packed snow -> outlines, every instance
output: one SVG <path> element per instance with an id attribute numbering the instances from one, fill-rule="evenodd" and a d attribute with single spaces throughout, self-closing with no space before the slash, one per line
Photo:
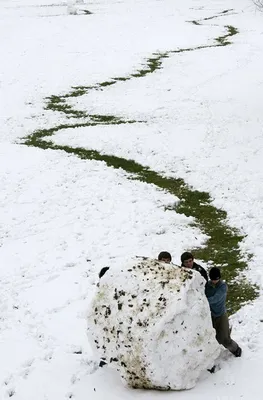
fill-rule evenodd
<path id="1" fill-rule="evenodd" d="M 202 373 L 213 366 L 220 353 L 220 347 L 215 338 L 214 330 L 212 326 L 209 306 L 204 292 L 205 280 L 199 273 L 188 268 L 181 268 L 173 264 L 166 264 L 153 259 L 139 257 L 121 263 L 118 268 L 112 268 L 105 273 L 100 280 L 99 287 L 92 301 L 88 315 L 88 332 L 90 340 L 99 356 L 98 360 L 102 360 L 119 371 L 123 379 L 129 386 L 134 388 L 168 390 L 181 390 L 193 388 Z"/>
<path id="2" fill-rule="evenodd" d="M 263 13 L 256 9 L 252 0 L 176 0 L 94 0 L 72 4 L 58 0 L 0 0 L 0 107 L 1 111 L 0 136 L 0 320 L 0 398 L 24 400 L 96 399 L 121 400 L 171 397 L 175 400 L 207 400 L 262 399 L 261 379 L 263 362 L 262 239 L 263 218 L 262 205 L 263 116 L 262 112 L 263 88 Z M 240 248 L 255 256 L 249 261 L 248 278 L 260 286 L 260 296 L 251 304 L 244 305 L 231 319 L 232 334 L 243 350 L 242 358 L 224 356 L 220 362 L 220 370 L 214 374 L 204 371 L 194 388 L 186 391 L 166 393 L 130 389 L 122 383 L 117 372 L 107 367 L 98 368 L 86 332 L 87 311 L 95 292 L 100 269 L 105 266 L 116 267 L 127 257 L 137 255 L 155 258 L 161 250 L 171 251 L 174 263 L 178 263 L 182 252 L 203 245 L 207 237 L 198 229 L 192 227 L 193 219 L 170 210 L 178 198 L 151 185 L 131 179 L 123 170 L 110 168 L 103 162 L 83 160 L 62 151 L 47 150 L 21 145 L 22 139 L 37 129 L 49 128 L 69 122 L 64 114 L 45 109 L 45 97 L 69 93 L 72 86 L 91 86 L 115 77 L 128 77 L 143 67 L 147 59 L 155 53 L 215 44 L 215 38 L 226 34 L 226 26 L 234 26 L 239 33 L 229 39 L 233 43 L 228 46 L 204 48 L 170 55 L 163 60 L 162 68 L 144 77 L 129 80 L 67 100 L 74 108 L 96 114 L 109 114 L 144 122 L 127 125 L 88 127 L 60 130 L 51 139 L 54 143 L 90 149 L 134 160 L 165 175 L 182 178 L 196 189 L 210 192 L 214 205 L 227 211 L 229 224 L 245 235 Z M 77 13 L 67 12 L 72 5 Z M 188 21 L 200 21 L 200 25 Z"/>

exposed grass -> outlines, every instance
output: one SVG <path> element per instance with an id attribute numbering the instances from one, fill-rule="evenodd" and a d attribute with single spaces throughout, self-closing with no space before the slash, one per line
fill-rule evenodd
<path id="1" fill-rule="evenodd" d="M 255 298 L 257 294 L 257 288 L 249 284 L 246 280 L 238 275 L 248 266 L 238 245 L 244 238 L 238 231 L 228 225 L 226 212 L 213 206 L 212 201 L 208 193 L 198 191 L 186 185 L 183 179 L 166 177 L 134 161 L 111 155 L 103 154 L 95 150 L 91 150 L 79 147 L 75 148 L 69 146 L 57 145 L 47 139 L 59 131 L 74 128 L 101 125 L 114 125 L 141 122 L 143 121 L 127 120 L 113 115 L 93 114 L 76 110 L 65 101 L 69 98 L 78 97 L 86 94 L 91 90 L 102 90 L 119 82 L 123 82 L 136 78 L 142 78 L 162 68 L 163 60 L 177 53 L 192 51 L 228 45 L 232 42 L 228 39 L 239 32 L 235 27 L 228 25 L 226 34 L 215 38 L 215 44 L 185 48 L 159 53 L 155 53 L 147 59 L 144 66 L 128 76 L 112 78 L 92 86 L 76 86 L 67 94 L 60 96 L 50 96 L 47 100 L 46 109 L 61 112 L 71 118 L 79 118 L 85 121 L 74 124 L 63 124 L 49 129 L 39 130 L 26 137 L 23 143 L 30 146 L 63 151 L 67 153 L 76 155 L 82 159 L 104 161 L 106 165 L 117 169 L 121 168 L 130 174 L 130 178 L 152 184 L 175 195 L 181 200 L 179 205 L 169 208 L 179 213 L 196 218 L 193 225 L 210 237 L 203 248 L 193 249 L 196 257 L 206 261 L 213 261 L 214 265 L 224 266 L 224 277 L 228 282 L 230 287 L 228 299 L 228 306 L 231 312 L 235 312 L 244 303 Z M 207 18 L 204 20 L 215 18 L 230 11 L 226 10 L 216 16 Z M 201 21 L 191 21 L 199 26 Z"/>
<path id="2" fill-rule="evenodd" d="M 220 36 L 215 39 L 221 46 L 225 46 L 231 44 L 231 43 L 228 39 L 232 36 L 236 35 L 238 32 L 238 30 L 234 27 L 230 25 L 227 25 L 226 27 L 228 31 L 228 33 L 226 35 Z"/>
<path id="3" fill-rule="evenodd" d="M 234 10 L 232 9 L 229 9 L 225 10 L 221 12 L 217 15 L 209 17 L 203 18 L 202 21 L 206 21 L 221 17 L 226 14 L 228 14 L 232 11 Z"/>
<path id="4" fill-rule="evenodd" d="M 188 21 L 196 25 L 202 25 L 200 24 L 204 21 L 208 21 L 214 19 L 219 18 L 225 15 L 225 14 L 229 14 L 229 13 L 234 10 L 233 9 L 229 9 L 225 10 L 221 12 L 216 15 L 208 17 L 203 18 L 199 20 L 196 20 Z"/>
<path id="5" fill-rule="evenodd" d="M 68 116 L 78 118 L 83 118 L 87 116 L 85 112 L 77 110 L 74 110 L 73 107 L 66 103 L 66 98 L 69 97 L 69 96 L 65 95 L 66 96 L 59 96 L 53 95 L 51 96 L 46 98 L 47 102 L 46 107 L 45 105 L 45 110 L 50 110 L 55 112 L 59 112 L 63 113 Z M 73 96 L 70 96 L 71 97 L 77 97 L 76 92 L 73 92 Z M 78 93 L 78 97 L 79 96 L 81 92 L 79 89 Z M 84 94 L 83 92 L 82 90 L 82 94 Z"/>

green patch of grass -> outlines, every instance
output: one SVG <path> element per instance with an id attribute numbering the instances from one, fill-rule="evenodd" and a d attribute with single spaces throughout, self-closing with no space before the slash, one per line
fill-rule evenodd
<path id="1" fill-rule="evenodd" d="M 234 10 L 232 9 L 229 9 L 225 10 L 221 12 L 220 13 L 213 16 L 203 18 L 199 20 L 196 20 L 188 21 L 196 25 L 202 25 L 200 24 L 204 21 L 208 21 L 213 19 L 222 17 L 224 15 L 229 13 L 230 12 Z"/>
<path id="2" fill-rule="evenodd" d="M 118 77 L 113 79 L 115 79 L 115 81 L 126 81 L 130 79 L 129 77 Z"/>
<path id="3" fill-rule="evenodd" d="M 87 116 L 85 112 L 73 109 L 73 107 L 66 103 L 66 98 L 68 97 L 67 95 L 63 96 L 57 96 L 53 95 L 51 96 L 46 98 L 47 102 L 47 103 L 44 109 L 46 110 L 50 110 L 56 112 L 61 112 L 68 116 L 78 118 L 82 118 Z"/>
<path id="4" fill-rule="evenodd" d="M 110 81 L 106 81 L 99 84 L 100 87 L 103 87 L 110 86 L 116 83 L 116 81 L 114 80 Z"/>
<path id="5" fill-rule="evenodd" d="M 130 124 L 142 122 L 144 121 L 128 120 L 124 120 L 118 117 L 112 115 L 108 115 L 90 114 L 89 116 L 92 122 L 97 125 L 99 124 L 108 125 Z"/>
<path id="6" fill-rule="evenodd" d="M 83 87 L 84 88 L 78 87 L 80 88 L 76 88 L 70 92 L 70 94 L 65 95 L 64 98 L 73 97 L 79 97 L 84 95 L 85 93 L 86 95 L 87 89 Z"/>
<path id="7" fill-rule="evenodd" d="M 86 90 L 86 91 L 90 89 L 94 88 L 94 86 L 86 86 L 80 85 L 82 86 L 73 86 L 72 89 L 77 90 Z"/>
<path id="8" fill-rule="evenodd" d="M 232 43 L 227 39 L 237 34 L 238 32 L 238 30 L 234 27 L 230 25 L 226 26 L 228 33 L 226 35 L 220 36 L 214 39 L 222 46 L 230 45 Z"/>
<path id="9" fill-rule="evenodd" d="M 162 63 L 163 59 L 168 57 L 169 56 L 169 52 L 164 52 L 166 53 L 159 53 L 157 54 L 153 57 L 148 58 L 146 61 L 146 66 L 143 68 L 138 70 L 137 72 L 130 75 L 130 79 L 133 78 L 138 78 L 143 77 L 149 74 L 154 72 L 162 67 Z"/>
<path id="10" fill-rule="evenodd" d="M 234 10 L 235 9 L 225 9 L 227 10 L 223 10 L 220 14 L 226 14 Z"/>

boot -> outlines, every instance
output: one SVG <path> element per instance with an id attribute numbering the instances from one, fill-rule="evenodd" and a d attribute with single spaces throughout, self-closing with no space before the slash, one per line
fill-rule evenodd
<path id="1" fill-rule="evenodd" d="M 238 347 L 234 353 L 233 353 L 235 357 L 241 357 L 242 351 L 242 350 L 238 345 Z"/>

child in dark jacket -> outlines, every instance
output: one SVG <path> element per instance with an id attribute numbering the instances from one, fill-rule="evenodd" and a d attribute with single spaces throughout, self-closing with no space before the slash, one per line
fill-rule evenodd
<path id="1" fill-rule="evenodd" d="M 230 334 L 229 323 L 226 308 L 227 284 L 221 280 L 221 274 L 219 268 L 214 267 L 209 271 L 209 276 L 210 280 L 206 283 L 205 290 L 205 294 L 208 300 L 211 312 L 213 326 L 216 331 L 216 338 L 220 345 L 221 344 L 237 357 L 241 356 L 242 351 L 238 344 L 231 338 Z"/>
<path id="2" fill-rule="evenodd" d="M 208 281 L 208 278 L 206 270 L 200 265 L 196 263 L 195 263 L 193 254 L 189 252 L 184 252 L 181 256 L 181 266 L 183 267 L 192 269 L 198 271 L 205 280 Z"/>

